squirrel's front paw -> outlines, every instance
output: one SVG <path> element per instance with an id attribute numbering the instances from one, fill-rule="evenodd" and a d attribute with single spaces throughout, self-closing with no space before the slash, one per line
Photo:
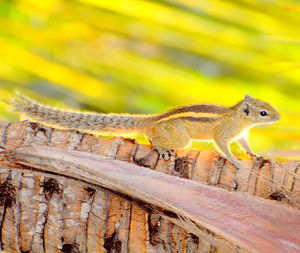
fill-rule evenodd
<path id="1" fill-rule="evenodd" d="M 231 162 L 237 167 L 235 168 L 240 169 L 241 168 L 241 164 L 243 164 L 239 161 L 233 161 L 235 162 Z"/>
<path id="2" fill-rule="evenodd" d="M 235 159 L 231 158 L 226 158 L 234 165 L 236 165 L 234 166 L 238 169 L 240 169 L 242 164 L 240 160 Z"/>
<path id="3" fill-rule="evenodd" d="M 171 155 L 175 156 L 176 155 L 173 151 L 172 149 L 165 149 L 159 146 L 155 146 L 154 149 L 155 150 L 159 153 L 159 159 L 169 160 Z"/>

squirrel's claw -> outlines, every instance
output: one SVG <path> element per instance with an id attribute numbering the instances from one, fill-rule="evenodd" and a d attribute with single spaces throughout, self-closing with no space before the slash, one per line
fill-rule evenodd
<path id="1" fill-rule="evenodd" d="M 155 150 L 159 153 L 159 159 L 169 160 L 170 158 L 170 156 L 174 156 L 176 155 L 173 151 L 172 149 L 165 149 L 159 146 L 155 146 L 154 149 Z"/>

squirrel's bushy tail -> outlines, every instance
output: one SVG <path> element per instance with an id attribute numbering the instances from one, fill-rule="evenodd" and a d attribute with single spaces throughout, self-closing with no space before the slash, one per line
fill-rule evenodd
<path id="1" fill-rule="evenodd" d="M 100 131 L 141 131 L 147 127 L 153 117 L 144 115 L 132 114 L 111 114 L 91 113 L 73 112 L 50 107 L 39 103 L 17 92 L 15 97 L 12 99 L 11 104 L 13 110 L 19 112 L 23 113 L 29 118 L 39 122 L 59 126 L 70 129 Z"/>

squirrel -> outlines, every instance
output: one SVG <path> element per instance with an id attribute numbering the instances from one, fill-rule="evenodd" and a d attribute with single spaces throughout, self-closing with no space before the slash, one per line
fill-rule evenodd
<path id="1" fill-rule="evenodd" d="M 242 148 L 251 156 L 257 156 L 252 151 L 248 143 L 247 137 L 250 129 L 257 125 L 270 124 L 280 120 L 280 114 L 269 104 L 265 102 L 247 95 L 240 101 L 233 106 L 229 107 L 211 104 L 200 104 L 183 106 L 175 108 L 161 114 L 146 115 L 132 114 L 112 114 L 90 113 L 67 111 L 50 107 L 39 103 L 17 92 L 17 96 L 12 100 L 11 105 L 14 111 L 23 113 L 30 118 L 38 122 L 52 124 L 69 129 L 97 131 L 101 132 L 105 131 L 116 132 L 124 131 L 131 132 L 140 132 L 144 133 L 154 148 L 159 154 L 159 158 L 163 158 L 169 160 L 170 155 L 174 155 L 173 150 L 188 146 L 193 139 L 199 140 L 214 141 L 217 150 L 230 161 L 239 168 L 241 162 L 232 155 L 229 144 L 234 141 L 238 141 Z"/>

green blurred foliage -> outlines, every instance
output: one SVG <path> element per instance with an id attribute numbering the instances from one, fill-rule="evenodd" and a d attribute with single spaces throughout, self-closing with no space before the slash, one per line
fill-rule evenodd
<path id="1" fill-rule="evenodd" d="M 213 103 L 231 106 L 247 94 L 271 103 L 283 116 L 279 123 L 272 126 L 258 128 L 251 131 L 250 140 L 255 151 L 287 158 L 300 158 L 300 108 L 299 103 L 300 89 L 300 5 L 298 0 L 171 0 L 157 0 L 153 1 L 131 0 L 0 0 L 0 97 L 6 99 L 12 95 L 13 90 L 18 90 L 42 102 L 60 107 L 92 111 L 111 112 L 152 113 L 162 112 L 174 106 L 197 103 Z M 9 112 L 5 103 L 0 102 L 0 119 L 17 120 L 19 115 Z M 196 147 L 207 148 L 207 144 L 195 144 Z"/>

